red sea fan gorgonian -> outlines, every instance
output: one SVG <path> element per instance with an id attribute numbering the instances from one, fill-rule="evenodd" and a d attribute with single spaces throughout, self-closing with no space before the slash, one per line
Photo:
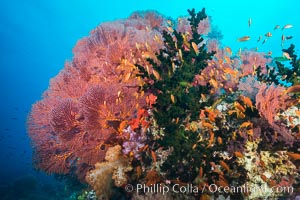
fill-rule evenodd
<path id="1" fill-rule="evenodd" d="M 271 63 L 272 60 L 270 56 L 266 56 L 264 53 L 253 51 L 247 50 L 245 50 L 240 53 L 241 67 L 242 76 L 245 76 L 249 75 L 254 74 L 259 66 L 262 74 L 267 74 L 267 68 L 266 66 Z"/>
<path id="2" fill-rule="evenodd" d="M 86 171 L 93 167 L 95 163 L 104 161 L 105 154 L 108 147 L 116 142 L 120 124 L 125 123 L 131 118 L 135 118 L 137 109 L 145 102 L 145 95 L 137 93 L 138 86 L 142 83 L 141 79 L 134 77 L 137 72 L 135 64 L 147 64 L 144 58 L 153 57 L 162 44 L 161 37 L 159 30 L 164 22 L 164 18 L 155 12 L 148 12 L 140 13 L 136 12 L 128 19 L 104 23 L 91 32 L 91 35 L 79 41 L 75 47 L 73 61 L 65 63 L 65 68 L 52 80 L 49 88 L 45 93 L 42 100 L 34 104 L 28 120 L 28 131 L 34 147 L 34 161 L 36 168 L 51 173 L 65 174 L 74 173 L 83 181 Z M 151 66 L 148 67 L 151 72 Z"/>
<path id="3" fill-rule="evenodd" d="M 285 88 L 281 86 L 276 86 L 273 84 L 269 86 L 267 84 L 263 83 L 260 88 L 256 96 L 256 107 L 263 118 L 267 120 L 269 124 L 274 130 L 276 132 L 279 134 L 278 138 L 279 138 L 287 144 L 292 144 L 294 139 L 292 135 L 290 130 L 282 124 L 283 123 L 275 119 L 275 117 L 281 112 L 282 112 L 294 104 L 295 102 L 287 93 Z"/>
<path id="4" fill-rule="evenodd" d="M 78 130 L 79 132 L 79 128 L 80 122 L 78 119 L 79 113 L 78 105 L 70 99 L 64 99 L 53 109 L 52 110 L 50 114 L 50 123 L 52 130 L 56 133 L 60 133 L 63 137 L 63 135 L 67 135 L 69 133 L 74 133 Z"/>

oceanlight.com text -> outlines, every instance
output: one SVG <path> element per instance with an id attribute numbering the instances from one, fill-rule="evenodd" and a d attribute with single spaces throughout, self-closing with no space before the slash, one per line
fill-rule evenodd
<path id="1" fill-rule="evenodd" d="M 132 192 L 136 191 L 136 193 L 160 193 L 165 194 L 169 192 L 175 193 L 190 194 L 199 194 L 208 192 L 211 193 L 227 194 L 228 193 L 254 193 L 263 195 L 267 193 L 272 194 L 291 194 L 294 192 L 294 188 L 291 186 L 276 186 L 272 187 L 264 186 L 251 186 L 247 185 L 239 186 L 218 186 L 215 184 L 206 185 L 199 189 L 198 185 L 188 184 L 183 186 L 178 184 L 171 185 L 159 184 L 153 184 L 149 185 L 143 184 L 137 184 L 136 186 L 129 184 L 124 188 L 128 192 Z"/>

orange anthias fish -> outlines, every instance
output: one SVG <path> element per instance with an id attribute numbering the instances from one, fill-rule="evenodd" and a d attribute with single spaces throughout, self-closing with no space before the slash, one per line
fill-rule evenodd
<path id="1" fill-rule="evenodd" d="M 247 134 L 253 137 L 254 132 L 253 129 L 249 129 L 251 130 L 247 130 Z"/>
<path id="2" fill-rule="evenodd" d="M 253 111 L 253 104 L 250 98 L 245 96 L 240 96 L 240 98 L 243 102 L 243 103 L 247 105 L 247 107 L 250 107 Z"/>
<path id="3" fill-rule="evenodd" d="M 171 20 L 167 20 L 168 25 L 173 26 L 174 25 L 172 21 Z"/>
<path id="4" fill-rule="evenodd" d="M 286 92 L 289 93 L 299 93 L 300 91 L 300 84 L 296 85 L 295 85 L 288 88 Z"/>
<path id="5" fill-rule="evenodd" d="M 271 37 L 273 35 L 271 34 L 273 33 L 269 32 L 264 35 L 267 37 Z"/>
<path id="6" fill-rule="evenodd" d="M 260 175 L 262 180 L 265 182 L 267 182 L 268 179 L 267 178 L 264 174 L 262 174 Z"/>
<path id="7" fill-rule="evenodd" d="M 217 114 L 216 110 L 212 110 L 207 108 L 205 108 L 205 111 L 208 115 L 208 117 L 210 121 L 215 122 L 215 117 L 216 119 L 218 112 Z"/>
<path id="8" fill-rule="evenodd" d="M 253 125 L 252 124 L 250 121 L 246 121 L 248 122 L 243 122 L 240 126 L 239 128 L 242 129 L 242 128 L 246 128 Z"/>
<path id="9" fill-rule="evenodd" d="M 154 36 L 154 40 L 160 44 L 162 44 L 163 43 L 160 37 L 156 34 Z"/>
<path id="10" fill-rule="evenodd" d="M 155 152 L 151 150 L 151 156 L 153 160 L 154 164 L 155 162 L 155 165 L 157 160 Z"/>
<path id="11" fill-rule="evenodd" d="M 238 109 L 239 111 L 244 112 L 245 112 L 246 109 L 239 103 L 238 102 L 234 102 L 234 107 Z"/>
<path id="12" fill-rule="evenodd" d="M 224 56 L 224 60 L 225 58 L 226 63 L 231 64 L 231 60 L 228 56 Z"/>
<path id="13" fill-rule="evenodd" d="M 138 128 L 139 128 L 139 126 L 140 120 L 138 119 L 134 119 L 129 122 L 128 123 L 134 131 L 136 129 Z"/>
<path id="14" fill-rule="evenodd" d="M 173 33 L 174 31 L 174 29 L 173 28 L 168 26 L 167 28 L 169 32 Z"/>
<path id="15" fill-rule="evenodd" d="M 245 114 L 244 113 L 246 109 L 239 103 L 238 102 L 234 102 L 234 104 L 235 110 L 231 110 L 228 112 L 229 114 L 230 115 L 234 113 L 236 113 L 238 118 L 245 118 Z"/>
<path id="16" fill-rule="evenodd" d="M 205 112 L 204 110 L 201 110 L 199 116 L 200 119 L 202 119 L 206 117 Z"/>
<path id="17" fill-rule="evenodd" d="M 300 154 L 297 153 L 287 152 L 288 156 L 294 160 L 300 160 Z"/>
<path id="18" fill-rule="evenodd" d="M 193 151 L 197 146 L 197 144 L 194 144 L 192 147 Z"/>
<path id="19" fill-rule="evenodd" d="M 207 122 L 202 122 L 202 126 L 210 129 L 213 129 L 215 127 L 213 125 Z"/>
<path id="20" fill-rule="evenodd" d="M 175 103 L 175 98 L 173 94 L 171 94 L 170 97 L 172 103 Z"/>
<path id="21" fill-rule="evenodd" d="M 227 53 L 231 55 L 232 53 L 232 49 L 231 51 L 230 47 L 226 47 L 225 50 Z"/>
<path id="22" fill-rule="evenodd" d="M 142 167 L 141 166 L 137 166 L 135 169 L 136 171 L 137 177 L 140 177 L 142 174 Z"/>
<path id="23" fill-rule="evenodd" d="M 199 172 L 199 177 L 202 178 L 203 176 L 203 169 L 204 168 L 200 167 Z"/>
<path id="24" fill-rule="evenodd" d="M 211 130 L 210 132 L 210 135 L 208 147 L 209 147 L 213 144 L 214 140 L 214 134 Z"/>
<path id="25" fill-rule="evenodd" d="M 156 96 L 152 94 L 150 94 L 150 95 L 146 97 L 146 102 L 148 106 L 149 104 L 150 108 L 152 108 L 152 105 L 156 103 L 157 96 Z"/>
<path id="26" fill-rule="evenodd" d="M 223 139 L 219 136 L 218 135 L 217 140 L 218 144 L 222 144 L 223 143 Z"/>
<path id="27" fill-rule="evenodd" d="M 251 39 L 250 36 L 243 36 L 245 37 L 238 38 L 239 43 L 240 42 L 244 42 L 247 41 Z"/>
<path id="28" fill-rule="evenodd" d="M 157 71 L 153 69 L 153 74 L 158 81 L 160 79 L 160 75 Z"/>
<path id="29" fill-rule="evenodd" d="M 274 30 L 276 30 L 280 28 L 279 24 L 278 26 L 277 24 L 274 28 Z"/>
<path id="30" fill-rule="evenodd" d="M 131 71 L 127 73 L 124 77 L 124 81 L 128 81 L 131 77 L 133 73 L 133 70 L 131 70 Z"/>
<path id="31" fill-rule="evenodd" d="M 199 54 L 199 50 L 197 44 L 194 42 L 191 43 L 194 50 L 197 55 Z"/>
<path id="32" fill-rule="evenodd" d="M 127 121 L 122 121 L 119 126 L 118 131 L 120 133 L 122 133 L 124 129 L 127 125 Z"/>
<path id="33" fill-rule="evenodd" d="M 220 163 L 220 164 L 225 170 L 230 171 L 230 169 L 228 165 L 223 161 L 222 160 L 218 162 Z"/>
<path id="34" fill-rule="evenodd" d="M 241 158 L 243 157 L 243 154 L 241 152 L 237 151 L 233 153 L 236 155 L 234 156 Z"/>
<path id="35" fill-rule="evenodd" d="M 284 52 L 283 53 L 283 57 L 288 58 L 286 59 L 291 60 L 292 59 L 289 54 L 290 53 Z"/>
<path id="36" fill-rule="evenodd" d="M 292 28 L 294 26 L 290 24 L 286 24 L 282 29 L 282 30 Z"/>
<path id="37" fill-rule="evenodd" d="M 235 76 L 238 74 L 238 71 L 232 69 L 228 67 L 229 68 L 224 68 L 223 71 L 227 74 L 229 74 Z"/>
<path id="38" fill-rule="evenodd" d="M 209 82 L 214 88 L 218 88 L 218 83 L 215 79 L 211 79 Z"/>
<path id="39" fill-rule="evenodd" d="M 217 180 L 215 181 L 216 185 L 224 187 L 228 187 L 229 186 L 228 182 L 223 175 L 219 175 L 219 180 Z"/>
<path id="40" fill-rule="evenodd" d="M 146 113 L 148 112 L 144 109 L 140 108 L 137 112 L 137 116 L 139 119 L 143 117 L 145 114 Z"/>

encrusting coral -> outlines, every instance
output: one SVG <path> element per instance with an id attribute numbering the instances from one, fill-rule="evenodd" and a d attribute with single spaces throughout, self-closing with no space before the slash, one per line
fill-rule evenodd
<path id="1" fill-rule="evenodd" d="M 280 192 L 273 192 L 274 188 L 278 187 L 278 188 L 286 186 L 289 190 L 286 195 L 287 196 L 293 192 L 293 188 L 290 184 L 295 182 L 294 177 L 298 175 L 296 167 L 289 159 L 286 151 L 280 151 L 275 153 L 271 153 L 267 151 L 263 151 L 259 152 L 257 150 L 258 148 L 259 140 L 251 142 L 249 140 L 245 146 L 246 149 L 245 156 L 241 158 L 238 158 L 238 162 L 244 165 L 249 175 L 248 180 L 243 187 L 247 187 L 256 192 L 249 193 L 248 199 L 269 198 L 274 198 L 279 197 L 286 194 L 280 194 Z"/>

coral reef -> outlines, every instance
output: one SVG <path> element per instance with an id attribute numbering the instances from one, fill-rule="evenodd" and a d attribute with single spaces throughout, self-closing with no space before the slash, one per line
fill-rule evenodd
<path id="1" fill-rule="evenodd" d="M 300 118 L 299 91 L 300 63 L 292 45 L 287 49 L 283 49 L 283 57 L 273 57 L 269 54 L 252 49 L 241 49 L 236 53 L 220 42 L 222 35 L 215 27 L 211 28 L 211 18 L 207 17 L 204 9 L 199 12 L 188 10 L 189 16 L 176 19 L 167 18 L 153 11 L 135 12 L 127 19 L 103 23 L 76 44 L 72 61 L 66 63 L 64 69 L 51 81 L 49 89 L 44 93 L 43 99 L 33 105 L 28 121 L 28 130 L 34 149 L 34 161 L 38 169 L 51 173 L 74 176 L 91 187 L 99 198 L 109 199 L 121 195 L 134 199 L 224 199 L 285 198 L 296 194 L 300 187 L 299 171 L 300 151 Z M 125 184 L 143 184 L 148 187 L 157 184 L 170 187 L 176 185 L 185 186 L 192 185 L 202 193 L 177 194 L 170 192 L 166 196 L 144 192 L 126 191 Z M 211 184 L 222 188 L 253 187 L 263 187 L 267 189 L 260 193 L 255 191 L 222 193 L 205 190 Z M 293 187 L 294 192 L 282 194 L 272 193 L 273 187 Z M 290 67 L 282 64 L 288 60 Z M 84 198 L 89 193 L 85 193 L 80 197 Z"/>

